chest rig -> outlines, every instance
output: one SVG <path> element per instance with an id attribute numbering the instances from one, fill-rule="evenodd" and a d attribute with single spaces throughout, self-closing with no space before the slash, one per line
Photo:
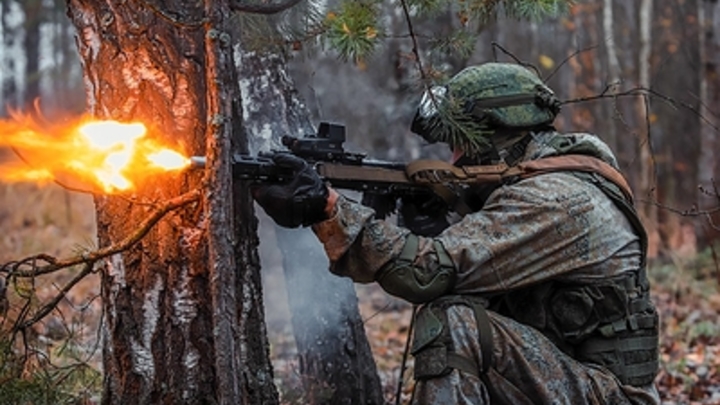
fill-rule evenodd
<path id="1" fill-rule="evenodd" d="M 658 370 L 658 315 L 651 300 L 646 272 L 647 235 L 633 206 L 630 190 L 597 173 L 589 172 L 570 172 L 577 177 L 593 184 L 612 200 L 628 219 L 640 239 L 641 251 L 643 256 L 638 270 L 610 279 L 580 284 L 550 281 L 534 287 L 508 293 L 493 299 L 491 306 L 493 310 L 536 328 L 556 344 L 562 351 L 581 362 L 596 364 L 607 368 L 624 384 L 640 386 L 652 383 Z"/>
<path id="2" fill-rule="evenodd" d="M 582 154 L 570 154 L 523 162 L 517 165 L 467 166 L 461 168 L 443 167 L 451 177 L 471 179 L 478 183 L 495 183 L 510 184 L 523 179 L 554 172 L 568 173 L 594 185 L 611 199 L 632 225 L 640 240 L 642 259 L 638 270 L 610 279 L 578 284 L 549 281 L 532 287 L 510 292 L 491 299 L 489 309 L 535 328 L 549 338 L 564 352 L 579 361 L 602 366 L 610 371 L 624 384 L 640 386 L 652 383 L 658 370 L 658 315 L 650 299 L 646 268 L 647 235 L 633 205 L 632 193 L 623 176 L 613 167 L 598 158 Z M 424 356 L 433 358 L 417 362 L 423 364 L 440 363 L 445 373 L 454 367 L 470 373 L 467 361 L 460 361 L 453 356 L 446 328 L 435 326 L 423 332 L 423 317 L 419 317 L 413 351 L 417 360 Z M 489 328 L 479 324 L 484 317 L 481 308 L 472 303 L 464 303 L 474 309 L 482 339 L 484 369 L 493 361 L 486 356 L 492 353 Z M 432 189 L 461 214 L 474 211 L 463 201 L 455 199 L 452 190 L 438 184 Z M 423 172 L 435 171 L 438 167 L 421 162 L 408 166 L 408 177 L 424 179 Z M 445 307 L 450 301 L 442 299 L 426 305 L 434 315 L 425 318 L 442 319 Z M 439 374 L 439 370 L 426 370 L 422 367 L 415 377 L 428 378 Z M 441 362 L 437 354 L 430 355 L 432 345 L 439 346 L 434 349 L 436 353 L 447 353 Z"/>

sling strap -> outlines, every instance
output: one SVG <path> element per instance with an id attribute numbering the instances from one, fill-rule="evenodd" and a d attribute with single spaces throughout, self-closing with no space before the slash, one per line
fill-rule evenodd
<path id="1" fill-rule="evenodd" d="M 471 212 L 467 205 L 454 189 L 453 185 L 462 184 L 477 184 L 500 183 L 521 179 L 525 179 L 553 172 L 570 171 L 590 173 L 596 173 L 617 186 L 627 201 L 632 205 L 633 195 L 629 185 L 619 170 L 598 158 L 587 155 L 573 154 L 556 156 L 527 161 L 512 166 L 502 163 L 493 165 L 455 166 L 447 162 L 435 160 L 418 160 L 408 163 L 405 171 L 408 179 L 414 182 L 427 185 L 451 207 L 462 216 Z"/>

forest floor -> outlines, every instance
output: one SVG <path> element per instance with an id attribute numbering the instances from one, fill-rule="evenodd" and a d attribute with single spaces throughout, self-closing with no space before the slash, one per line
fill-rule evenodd
<path id="1" fill-rule="evenodd" d="M 654 267 L 651 274 L 653 284 L 652 295 L 661 315 L 661 369 L 656 381 L 664 405 L 720 405 L 720 297 L 718 283 L 720 272 L 713 270 L 711 275 L 689 265 L 678 264 Z M 357 285 L 360 310 L 388 403 L 395 403 L 400 366 L 406 342 L 411 312 L 410 305 L 387 295 L 376 285 Z M 289 321 L 278 307 L 278 294 L 274 294 L 274 312 L 267 311 L 270 340 L 278 387 L 289 398 L 295 398 L 299 386 L 298 364 Z M 413 387 L 411 356 L 403 379 L 401 403 L 407 404 Z M 288 405 L 301 402 L 287 401 Z M 265 288 L 278 288 L 267 284 Z"/>
<path id="2" fill-rule="evenodd" d="M 661 314 L 661 369 L 657 381 L 664 405 L 720 404 L 720 268 L 710 251 L 689 259 L 677 259 L 652 266 L 649 272 L 652 282 L 652 294 Z M 66 257 L 79 251 L 93 248 L 95 229 L 92 198 L 50 186 L 0 185 L 0 265 L 41 252 L 60 257 Z M 57 348 L 53 353 L 52 361 L 63 364 L 75 361 L 98 368 L 97 323 L 100 318 L 99 287 L 97 277 L 93 276 L 76 286 L 63 302 L 63 312 L 52 312 L 34 331 L 36 342 Z M 359 307 L 388 402 L 394 403 L 398 382 L 399 368 L 406 342 L 411 310 L 409 305 L 387 295 L 374 285 L 358 286 Z M 282 273 L 276 265 L 277 258 L 265 257 L 263 263 L 270 265 L 263 269 L 267 322 L 276 382 L 285 404 L 299 404 L 300 380 Z M 53 296 L 59 285 L 71 277 L 70 271 L 34 281 L 40 298 Z M 85 390 L 86 403 L 94 403 L 98 397 L 98 380 L 92 379 L 77 386 L 80 391 Z M 412 360 L 404 375 L 402 401 L 406 404 L 412 388 Z M 69 336 L 81 342 L 69 351 L 70 345 L 56 343 Z M 8 322 L 0 316 L 0 338 Z"/>

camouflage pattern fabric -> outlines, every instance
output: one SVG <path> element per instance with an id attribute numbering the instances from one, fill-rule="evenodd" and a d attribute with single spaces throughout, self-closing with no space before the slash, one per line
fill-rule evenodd
<path id="1" fill-rule="evenodd" d="M 438 142 L 446 143 L 452 148 L 462 148 L 467 155 L 478 155 L 488 150 L 498 128 L 535 128 L 552 122 L 560 109 L 560 103 L 551 89 L 547 87 L 535 73 L 520 65 L 507 63 L 487 63 L 480 65 L 467 67 L 453 77 L 443 86 L 434 86 L 423 95 L 410 129 L 431 143 Z"/>
<path id="2" fill-rule="evenodd" d="M 457 282 L 451 293 L 488 297 L 523 288 L 532 288 L 550 280 L 582 284 L 638 272 L 642 256 L 638 237 L 627 219 L 607 196 L 596 187 L 568 173 L 558 172 L 531 178 L 500 187 L 493 192 L 482 210 L 468 215 L 433 239 L 420 237 L 416 265 L 431 272 L 439 265 L 433 241 L 438 241 L 444 246 L 457 270 Z M 561 351 L 536 329 L 489 311 L 496 362 L 487 375 L 493 387 L 486 387 L 477 377 L 455 370 L 446 376 L 421 382 L 417 385 L 416 403 L 473 404 L 660 404 L 655 386 L 639 387 L 621 384 L 612 373 L 600 367 L 579 363 Z M 313 226 L 331 262 L 331 271 L 361 283 L 373 282 L 377 271 L 400 254 L 410 231 L 387 222 L 375 220 L 371 209 L 341 197 L 337 203 L 334 217 Z M 580 145 L 616 166 L 615 160 L 607 147 L 597 138 L 588 134 L 559 135 L 553 131 L 534 135 L 523 160 L 558 154 L 556 138 L 561 135 L 570 144 Z M 447 310 L 455 348 L 468 357 L 482 363 L 473 311 L 457 305 Z"/>
<path id="3" fill-rule="evenodd" d="M 493 350 L 496 364 L 488 371 L 487 380 L 491 386 L 487 387 L 478 377 L 456 370 L 444 377 L 417 382 L 415 390 L 413 405 L 461 404 L 466 405 L 529 405 L 533 404 L 612 405 L 641 405 L 659 404 L 656 390 L 653 386 L 639 388 L 621 385 L 613 375 L 602 368 L 581 364 L 562 352 L 537 330 L 489 311 L 493 333 Z M 477 361 L 479 368 L 482 361 L 475 320 L 471 309 L 464 306 L 453 306 L 447 310 L 456 352 Z"/>
<path id="4" fill-rule="evenodd" d="M 475 100 L 482 100 L 500 96 L 508 96 L 524 94 L 536 94 L 541 90 L 549 96 L 554 93 L 540 80 L 538 76 L 521 65 L 502 63 L 487 63 L 482 65 L 467 67 L 453 77 L 447 84 L 449 95 L 455 98 L 471 102 Z M 550 105 L 541 105 L 532 102 L 518 105 L 485 108 L 498 122 L 507 127 L 529 127 L 553 121 L 557 111 L 553 111 Z"/>

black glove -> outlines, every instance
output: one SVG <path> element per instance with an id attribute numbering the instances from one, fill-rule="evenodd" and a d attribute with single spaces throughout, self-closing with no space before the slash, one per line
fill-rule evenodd
<path id="1" fill-rule="evenodd" d="M 400 201 L 398 212 L 398 224 L 408 229 L 418 236 L 433 237 L 438 235 L 450 225 L 447 219 L 449 211 L 447 203 L 434 193 L 427 196 L 423 196 L 403 197 Z"/>
<path id="2" fill-rule="evenodd" d="M 364 192 L 362 196 L 361 204 L 371 208 L 375 211 L 375 219 L 384 219 L 388 216 L 394 213 L 396 209 L 397 197 L 396 195 L 388 193 L 380 193 Z"/>
<path id="3" fill-rule="evenodd" d="M 290 169 L 293 173 L 292 180 L 281 184 L 261 184 L 252 186 L 251 190 L 254 198 L 270 217 L 279 225 L 290 228 L 301 226 L 308 226 L 327 219 L 326 208 L 329 194 L 329 190 L 317 173 L 302 159 L 288 153 L 278 153 L 273 156 L 273 162 L 280 168 Z"/>

